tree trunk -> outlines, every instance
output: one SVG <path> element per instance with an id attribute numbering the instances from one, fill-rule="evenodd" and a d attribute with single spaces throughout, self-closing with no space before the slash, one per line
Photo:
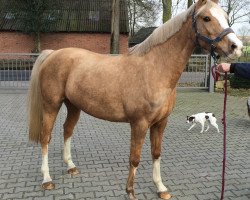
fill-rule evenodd
<path id="1" fill-rule="evenodd" d="M 187 5 L 188 9 L 193 3 L 193 0 L 188 0 L 188 7 Z"/>
<path id="2" fill-rule="evenodd" d="M 162 0 L 163 8 L 163 23 L 164 23 L 170 19 L 171 19 L 172 13 L 172 0 Z"/>
<path id="3" fill-rule="evenodd" d="M 110 52 L 112 54 L 119 54 L 119 37 L 120 29 L 119 31 L 120 8 L 120 0 L 113 0 L 112 7 L 112 11 L 111 28 L 111 35 Z"/>
<path id="4" fill-rule="evenodd" d="M 36 32 L 38 33 L 35 33 L 34 38 L 35 36 L 35 46 L 33 52 L 34 53 L 40 53 L 41 51 L 41 39 L 40 32 Z"/>

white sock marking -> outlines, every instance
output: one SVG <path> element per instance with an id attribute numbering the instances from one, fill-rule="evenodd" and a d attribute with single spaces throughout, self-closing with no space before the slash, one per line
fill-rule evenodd
<path id="1" fill-rule="evenodd" d="M 47 153 L 43 155 L 42 156 L 42 162 L 41 171 L 43 175 L 43 182 L 41 183 L 44 183 L 52 181 L 52 180 L 49 173 L 48 158 L 48 144 L 47 147 Z"/>
<path id="2" fill-rule="evenodd" d="M 68 166 L 67 168 L 68 170 L 75 167 L 75 166 L 72 160 L 71 153 L 71 138 L 72 137 L 68 138 L 66 142 L 64 144 L 64 161 Z"/>
<path id="3" fill-rule="evenodd" d="M 157 192 L 163 192 L 167 191 L 167 188 L 163 185 L 161 177 L 160 167 L 160 163 L 161 157 L 158 157 L 160 158 L 154 160 L 153 163 L 153 180 L 157 188 Z"/>

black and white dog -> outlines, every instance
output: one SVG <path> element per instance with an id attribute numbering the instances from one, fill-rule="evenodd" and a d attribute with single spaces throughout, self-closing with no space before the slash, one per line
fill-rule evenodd
<path id="1" fill-rule="evenodd" d="M 209 112 L 203 112 L 201 113 L 196 114 L 189 116 L 187 116 L 187 123 L 193 123 L 192 126 L 187 130 L 191 130 L 197 123 L 200 123 L 202 127 L 201 132 L 199 133 L 203 133 L 204 131 L 205 122 L 207 121 L 211 123 L 210 124 L 216 128 L 218 133 L 220 132 L 218 126 L 216 122 L 218 120 L 216 119 L 214 114 Z M 209 127 L 209 125 L 208 123 L 207 130 L 206 128 L 205 132 L 208 131 Z"/>

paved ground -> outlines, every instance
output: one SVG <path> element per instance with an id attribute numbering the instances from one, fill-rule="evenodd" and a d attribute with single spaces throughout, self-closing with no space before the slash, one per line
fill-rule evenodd
<path id="1" fill-rule="evenodd" d="M 50 171 L 56 185 L 56 189 L 51 191 L 43 191 L 40 186 L 42 179 L 40 172 L 41 163 L 40 146 L 27 143 L 28 137 L 26 123 L 26 94 L 6 94 L 0 93 L 0 199 L 84 199 L 125 200 L 125 186 L 128 173 L 129 139 L 129 124 L 114 123 L 98 120 L 83 113 L 75 131 L 72 147 L 72 152 L 75 163 L 79 168 L 82 174 L 72 177 L 66 174 L 66 167 L 62 160 L 63 139 L 62 134 L 62 126 L 65 116 L 65 108 L 62 109 L 56 123 L 50 147 L 49 157 Z M 189 125 L 185 123 L 186 115 L 204 111 L 214 112 L 220 122 L 222 110 L 223 96 L 219 94 L 211 94 L 203 92 L 179 92 L 176 107 L 170 118 L 168 127 L 165 132 L 161 167 L 163 180 L 173 195 L 173 200 L 216 200 L 220 198 L 222 158 L 222 134 L 218 134 L 212 127 L 207 133 L 199 134 L 200 127 L 194 128 L 192 132 L 188 132 Z M 245 200 L 250 199 L 250 120 L 246 114 L 246 98 L 228 97 L 228 156 L 225 200 Z M 149 141 L 148 136 L 143 149 L 142 160 L 136 178 L 135 190 L 139 199 L 157 199 L 156 190 L 152 181 L 152 170 Z M 221 130 L 223 125 L 219 124 Z"/>

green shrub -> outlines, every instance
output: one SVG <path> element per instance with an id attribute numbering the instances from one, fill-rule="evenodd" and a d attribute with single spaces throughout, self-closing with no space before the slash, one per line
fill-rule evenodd
<path id="1" fill-rule="evenodd" d="M 233 75 L 230 75 L 229 77 L 230 83 L 230 87 L 233 88 L 239 88 L 250 89 L 250 80 L 242 78 L 237 77 Z"/>

